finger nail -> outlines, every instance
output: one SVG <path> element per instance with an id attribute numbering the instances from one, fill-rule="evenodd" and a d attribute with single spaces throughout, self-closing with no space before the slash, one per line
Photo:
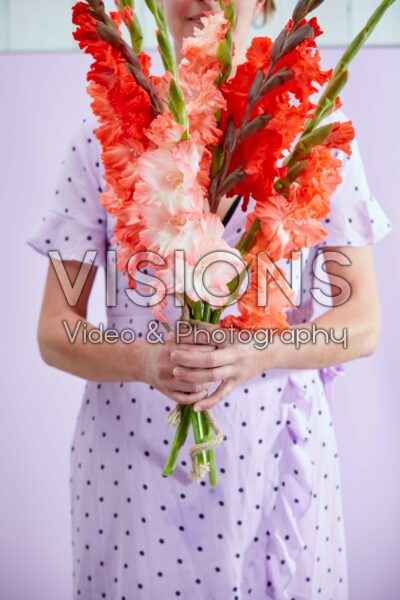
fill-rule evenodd
<path id="1" fill-rule="evenodd" d="M 174 368 L 173 371 L 173 375 L 175 376 L 179 376 L 181 371 L 180 370 L 179 368 Z"/>
<path id="2" fill-rule="evenodd" d="M 197 412 L 201 411 L 202 407 L 197 405 L 194 405 L 193 409 L 196 413 Z"/>

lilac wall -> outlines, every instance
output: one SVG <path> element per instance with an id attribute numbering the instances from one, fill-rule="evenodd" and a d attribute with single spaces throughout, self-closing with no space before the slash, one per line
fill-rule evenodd
<path id="1" fill-rule="evenodd" d="M 80 54 L 1 55 L 0 62 L 2 133 L 0 140 L 0 191 L 3 207 L 3 292 L 1 297 L 3 338 L 0 422 L 1 493 L 0 498 L 0 596 L 12 600 L 67 600 L 70 596 L 71 562 L 70 558 L 68 476 L 70 442 L 83 386 L 82 380 L 46 367 L 39 358 L 35 336 L 43 284 L 47 263 L 25 244 L 26 237 L 49 203 L 63 149 L 71 130 L 89 110 L 84 81 L 87 62 Z M 400 488 L 398 459 L 400 447 L 397 425 L 400 421 L 399 386 L 394 377 L 397 369 L 397 305 L 394 300 L 399 291 L 399 269 L 396 263 L 400 212 L 396 176 L 400 165 L 398 112 L 400 47 L 363 50 L 353 67 L 351 85 L 343 95 L 345 111 L 355 124 L 371 188 L 394 224 L 394 232 L 374 248 L 381 296 L 384 324 L 380 347 L 374 356 L 347 366 L 347 375 L 337 382 L 334 415 L 342 467 L 342 484 L 349 553 L 351 600 L 394 599 L 398 597 L 399 576 L 397 558 L 400 552 L 398 501 Z M 96 323 L 102 317 L 100 277 L 95 288 L 89 317 Z M 325 65 L 332 65 L 339 54 L 337 50 L 323 50 Z"/>

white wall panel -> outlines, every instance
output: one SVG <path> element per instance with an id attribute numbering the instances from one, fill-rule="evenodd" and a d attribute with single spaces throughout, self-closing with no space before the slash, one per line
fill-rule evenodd
<path id="1" fill-rule="evenodd" d="M 71 10 L 72 0 L 0 0 L 0 51 L 51 51 L 76 49 L 76 45 L 72 37 Z M 315 11 L 324 33 L 319 42 L 319 46 L 329 46 L 346 45 L 364 24 L 372 12 L 379 5 L 379 0 L 327 0 Z M 400 2 L 396 1 L 389 9 L 383 20 L 367 42 L 372 45 L 400 45 Z M 261 28 L 254 27 L 252 31 L 254 35 L 267 35 L 275 37 L 289 17 L 296 0 L 277 0 L 278 11 L 267 25 Z M 146 47 L 156 47 L 154 21 L 147 9 L 144 0 L 136 0 L 137 9 L 144 30 Z M 106 0 L 105 4 L 109 10 L 114 8 L 114 0 Z"/>
<path id="2" fill-rule="evenodd" d="M 9 23 L 10 51 L 38 51 L 45 50 L 45 51 L 69 49 L 73 48 L 71 16 L 71 4 L 66 0 L 9 0 Z"/>

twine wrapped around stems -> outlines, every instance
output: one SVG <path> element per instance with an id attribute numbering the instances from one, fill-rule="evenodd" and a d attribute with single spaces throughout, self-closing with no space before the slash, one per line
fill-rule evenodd
<path id="1" fill-rule="evenodd" d="M 202 452 L 213 450 L 223 441 L 223 434 L 214 416 L 208 411 L 204 411 L 205 416 L 211 428 L 215 432 L 215 437 L 202 443 L 196 444 L 188 451 L 192 462 L 192 469 L 189 475 L 189 478 L 197 482 L 202 481 L 210 470 L 209 464 L 199 465 L 195 457 Z M 174 426 L 178 426 L 181 420 L 183 405 L 177 404 L 175 408 L 169 414 L 166 420 L 168 423 Z"/>

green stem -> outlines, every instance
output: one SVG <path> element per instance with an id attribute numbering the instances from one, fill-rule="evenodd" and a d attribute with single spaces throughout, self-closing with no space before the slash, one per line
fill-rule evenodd
<path id="1" fill-rule="evenodd" d="M 181 87 L 179 83 L 179 74 L 178 65 L 175 57 L 167 20 L 161 6 L 157 0 L 144 0 L 147 6 L 154 17 L 158 29 L 156 33 L 159 51 L 164 67 L 172 76 L 169 89 L 169 98 L 168 105 L 172 115 L 176 122 L 184 126 L 184 130 L 182 137 L 185 140 L 190 138 L 189 123 L 187 114 L 185 98 Z"/>
<path id="2" fill-rule="evenodd" d="M 194 303 L 193 311 L 194 313 L 194 319 L 200 321 L 202 320 L 202 305 L 201 301 L 198 301 Z"/>
<path id="3" fill-rule="evenodd" d="M 210 321 L 212 310 L 210 305 L 206 302 L 204 302 L 203 310 L 203 314 L 202 321 L 208 323 L 210 323 Z"/>
<path id="4" fill-rule="evenodd" d="M 244 233 L 242 237 L 236 246 L 236 247 L 240 252 L 242 257 L 246 256 L 248 252 L 252 249 L 256 241 L 257 235 L 260 229 L 260 221 L 257 217 L 253 222 L 248 231 Z"/>
<path id="5" fill-rule="evenodd" d="M 222 84 L 228 80 L 232 70 L 233 49 L 232 38 L 232 32 L 235 26 L 237 18 L 236 4 L 235 1 L 226 2 L 223 0 L 219 0 L 219 6 L 225 17 L 231 23 L 224 38 L 220 43 L 217 52 L 217 56 L 221 64 L 220 73 L 215 82 L 218 89 Z M 223 166 L 224 154 L 223 146 L 217 146 L 211 145 L 212 159 L 211 173 L 213 178 L 217 175 Z M 216 112 L 216 121 L 219 126 L 222 118 L 222 112 L 220 108 Z"/>
<path id="6" fill-rule="evenodd" d="M 212 312 L 210 323 L 214 324 L 218 324 L 220 320 L 220 318 L 222 311 L 221 309 L 217 309 Z"/>
<path id="7" fill-rule="evenodd" d="M 196 413 L 193 409 L 192 405 L 189 405 L 191 410 L 191 420 L 193 429 L 194 437 L 196 444 L 203 443 L 205 441 L 204 436 L 201 413 Z M 198 454 L 195 459 L 197 460 L 198 465 L 205 465 L 207 461 L 206 455 L 204 451 Z"/>
<path id="8" fill-rule="evenodd" d="M 383 0 L 368 20 L 366 24 L 351 42 L 336 65 L 331 78 L 326 87 L 311 118 L 308 119 L 305 125 L 304 130 L 291 153 L 287 156 L 283 162 L 284 165 L 292 165 L 296 160 L 295 156 L 304 140 L 312 132 L 319 126 L 323 119 L 330 115 L 333 112 L 336 99 L 339 95 L 347 83 L 348 79 L 348 67 L 373 31 L 383 16 L 386 11 L 396 0 Z M 274 185 L 279 187 L 282 183 L 282 180 L 278 180 Z M 310 150 L 314 147 L 311 143 Z"/>
<path id="9" fill-rule="evenodd" d="M 137 54 L 139 54 L 142 48 L 143 40 L 143 35 L 139 20 L 136 13 L 134 0 L 120 0 L 118 6 L 120 10 L 126 6 L 130 6 L 132 8 L 133 14 L 132 20 L 128 27 L 130 35 L 132 47 Z"/>
<path id="10" fill-rule="evenodd" d="M 168 475 L 172 474 L 176 465 L 180 450 L 186 439 L 190 424 L 192 425 L 195 443 L 200 444 L 207 440 L 212 440 L 212 431 L 204 411 L 199 412 L 195 412 L 192 405 L 185 405 L 182 411 L 181 420 L 177 427 L 175 434 L 164 469 L 163 474 Z M 190 302 L 190 310 L 194 319 L 198 321 L 218 324 L 222 310 L 212 310 L 210 305 L 206 302 L 202 305 L 201 301 Z M 209 464 L 209 481 L 212 486 L 217 485 L 217 472 L 214 448 L 207 451 L 199 453 L 195 458 L 199 466 Z"/>
<path id="11" fill-rule="evenodd" d="M 333 77 L 335 77 L 338 73 L 347 68 L 350 63 L 369 37 L 386 11 L 396 0 L 383 0 L 368 20 L 363 28 L 355 37 L 345 51 L 334 70 Z"/>
<path id="12" fill-rule="evenodd" d="M 167 460 L 164 467 L 163 474 L 166 475 L 172 475 L 175 468 L 181 447 L 184 445 L 188 432 L 191 421 L 191 405 L 185 405 L 182 410 L 181 416 L 181 420 L 177 427 Z"/>
<path id="13" fill-rule="evenodd" d="M 212 486 L 216 486 L 218 482 L 216 463 L 215 458 L 215 454 L 213 449 L 206 451 L 206 455 L 207 461 L 210 465 L 209 478 L 210 483 Z M 212 438 L 212 431 L 206 416 L 206 412 L 202 411 L 201 414 L 203 428 L 205 440 L 210 441 Z"/>
<path id="14" fill-rule="evenodd" d="M 216 486 L 218 481 L 217 474 L 215 455 L 214 449 L 209 449 L 211 450 L 206 451 L 206 460 L 210 467 L 209 474 L 209 481 L 212 486 Z M 208 421 L 206 417 L 206 413 L 204 410 L 200 413 L 204 435 L 204 441 L 208 441 L 212 439 L 212 431 Z M 212 314 L 219 311 L 212 311 L 211 306 L 206 302 L 204 302 L 203 309 L 203 322 L 210 323 L 212 322 Z M 219 315 L 218 317 L 217 324 L 219 321 Z"/>

